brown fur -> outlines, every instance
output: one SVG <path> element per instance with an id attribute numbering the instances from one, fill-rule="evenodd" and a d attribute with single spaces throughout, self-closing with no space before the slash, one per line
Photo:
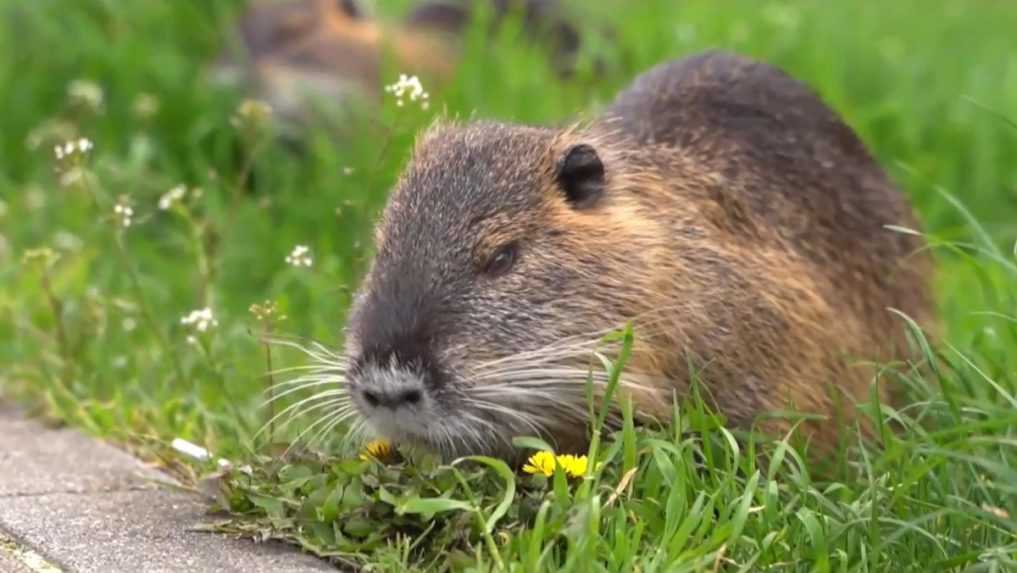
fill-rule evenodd
<path id="1" fill-rule="evenodd" d="M 365 343 L 387 357 L 410 347 L 443 375 L 428 387 L 434 400 L 414 416 L 465 432 L 481 426 L 445 420 L 475 414 L 467 398 L 484 393 L 486 362 L 536 355 L 558 342 L 635 322 L 636 347 L 622 387 L 644 416 L 669 417 L 673 395 L 687 392 L 693 367 L 715 405 L 735 426 L 748 427 L 769 411 L 793 410 L 826 416 L 827 422 L 808 424 L 808 432 L 822 447 L 833 444 L 841 427 L 831 421 L 853 419 L 853 404 L 867 398 L 875 370 L 859 363 L 907 357 L 905 324 L 887 309 L 896 308 L 928 326 L 934 320 L 928 281 L 933 269 L 919 237 L 887 230 L 886 225 L 918 227 L 910 207 L 849 128 L 803 85 L 769 66 L 726 54 L 707 54 L 661 65 L 637 79 L 596 122 L 560 131 L 487 123 L 469 125 L 439 124 L 422 137 L 379 225 L 378 254 L 350 319 L 348 351 L 354 363 L 370 361 Z M 604 193 L 590 206 L 580 208 L 566 200 L 556 174 L 567 151 L 581 144 L 593 147 L 604 166 Z M 503 406 L 541 418 L 541 430 L 565 449 L 581 448 L 586 430 L 572 409 L 518 388 Z M 500 245 L 519 244 L 519 258 L 511 272 L 493 279 L 478 272 Z M 435 443 L 419 432 L 402 438 L 458 453 L 480 449 L 503 451 L 494 435 L 484 447 Z M 553 387 L 559 401 L 582 408 L 582 376 Z M 527 433 L 506 414 L 495 418 L 502 433 Z M 770 431 L 785 432 L 791 423 L 774 419 L 761 424 Z M 352 376 L 353 391 L 370 388 L 370 380 Z M 564 360 L 585 365 L 590 348 Z"/>

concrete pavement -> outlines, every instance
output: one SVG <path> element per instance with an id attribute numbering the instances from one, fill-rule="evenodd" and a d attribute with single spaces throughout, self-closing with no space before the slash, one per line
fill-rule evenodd
<path id="1" fill-rule="evenodd" d="M 169 482 L 171 478 L 140 463 L 127 453 L 68 429 L 51 429 L 0 404 L 0 571 L 16 573 L 93 572 L 112 573 L 234 571 L 249 573 L 270 572 L 317 572 L 337 570 L 319 559 L 278 543 L 256 543 L 213 534 L 188 531 L 190 527 L 207 520 L 203 501 L 187 493 L 158 486 L 153 480 Z"/>

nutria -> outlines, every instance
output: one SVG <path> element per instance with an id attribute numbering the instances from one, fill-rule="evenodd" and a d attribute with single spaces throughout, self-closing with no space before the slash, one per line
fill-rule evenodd
<path id="1" fill-rule="evenodd" d="M 509 457 L 513 435 L 538 433 L 564 450 L 580 449 L 588 442 L 584 384 L 601 335 L 632 321 L 636 343 L 620 389 L 642 416 L 668 419 L 674 398 L 687 391 L 694 373 L 715 407 L 734 426 L 748 427 L 768 412 L 792 410 L 823 415 L 828 422 L 806 423 L 812 441 L 827 446 L 837 439 L 837 417 L 854 415 L 854 403 L 868 398 L 875 370 L 864 363 L 906 356 L 905 322 L 888 309 L 896 309 L 925 324 L 933 314 L 928 282 L 932 269 L 921 238 L 888 227 L 918 228 L 911 208 L 851 129 L 806 86 L 771 66 L 725 53 L 709 53 L 662 64 L 639 77 L 596 120 L 564 130 L 486 122 L 462 124 L 444 120 L 423 134 L 378 223 L 375 258 L 353 304 L 347 328 L 348 388 L 351 401 L 369 428 L 395 441 L 425 446 L 447 456 L 481 452 Z M 758 426 L 778 433 L 790 427 L 790 420 L 772 418 Z M 602 367 L 594 360 L 594 387 L 603 388 Z"/>

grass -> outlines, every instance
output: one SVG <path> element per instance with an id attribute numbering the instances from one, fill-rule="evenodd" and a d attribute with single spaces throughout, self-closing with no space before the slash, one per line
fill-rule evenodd
<path id="1" fill-rule="evenodd" d="M 576 77 L 561 82 L 550 72 L 541 51 L 518 42 L 510 25 L 493 39 L 473 28 L 466 60 L 449 86 L 431 87 L 432 111 L 398 109 L 388 99 L 375 122 L 333 116 L 310 129 L 299 151 L 281 140 L 239 93 L 209 86 L 202 71 L 225 42 L 223 34 L 241 2 L 83 0 L 63 3 L 0 0 L 0 106 L 5 109 L 0 146 L 0 391 L 50 419 L 73 424 L 161 459 L 232 510 L 235 518 L 212 528 L 287 539 L 336 560 L 378 570 L 795 570 L 840 571 L 933 570 L 1005 571 L 1017 568 L 1017 133 L 1017 51 L 1012 40 L 1017 10 L 1011 3 L 944 0 L 933 9 L 919 1 L 847 3 L 651 1 L 616 7 L 576 3 L 579 20 L 592 30 L 610 22 L 611 36 L 590 36 Z M 593 113 L 638 72 L 664 59 L 710 47 L 724 47 L 774 62 L 815 87 L 861 134 L 921 212 L 939 260 L 937 287 L 946 335 L 923 352 L 931 371 L 900 365 L 884 370 L 880 383 L 905 385 L 910 401 L 898 410 L 867 405 L 882 431 L 877 444 L 853 439 L 829 468 L 809 464 L 791 441 L 764 442 L 733 433 L 694 396 L 677 406 L 670 425 L 605 434 L 584 478 L 528 476 L 486 459 L 445 467 L 421 455 L 382 464 L 343 454 L 326 444 L 283 457 L 280 450 L 311 422 L 274 429 L 272 441 L 254 437 L 269 413 L 262 406 L 267 370 L 304 364 L 301 353 L 260 345 L 258 333 L 299 336 L 338 349 L 344 310 L 369 257 L 371 223 L 408 154 L 415 132 L 440 112 L 545 124 Z M 174 457 L 164 445 L 180 436 L 246 466 L 226 474 Z M 86 159 L 55 160 L 51 145 L 81 135 L 96 142 Z M 204 306 L 212 308 L 219 325 L 199 334 L 179 319 Z M 201 189 L 167 212 L 157 208 L 159 198 L 176 185 Z M 298 243 L 310 246 L 314 267 L 291 267 L 283 261 Z M 268 300 L 276 306 L 271 320 L 259 320 L 249 308 Z M 134 209 L 130 228 L 113 211 L 119 202 Z"/>

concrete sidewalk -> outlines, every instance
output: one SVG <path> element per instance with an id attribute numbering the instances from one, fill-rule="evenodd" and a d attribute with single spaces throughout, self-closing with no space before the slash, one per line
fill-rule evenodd
<path id="1" fill-rule="evenodd" d="M 0 404 L 0 571 L 17 573 L 92 572 L 113 573 L 235 571 L 250 572 L 316 572 L 337 570 L 319 559 L 277 543 L 259 544 L 212 534 L 188 531 L 189 527 L 209 520 L 204 514 L 205 506 L 200 498 L 152 484 L 152 480 L 168 482 L 171 478 L 145 466 L 123 451 L 91 439 L 69 429 L 50 429 Z"/>

